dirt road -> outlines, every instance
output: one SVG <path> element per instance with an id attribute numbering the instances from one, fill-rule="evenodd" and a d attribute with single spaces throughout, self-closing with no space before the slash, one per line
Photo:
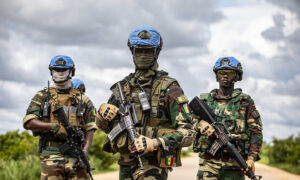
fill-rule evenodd
<path id="1" fill-rule="evenodd" d="M 169 180 L 193 180 L 195 179 L 198 168 L 198 158 L 196 154 L 194 154 L 190 157 L 182 159 L 183 166 L 178 168 L 174 168 L 174 170 L 170 173 L 169 174 Z M 300 176 L 299 175 L 295 175 L 279 169 L 267 166 L 262 164 L 256 163 L 256 174 L 261 175 L 263 176 L 262 180 L 300 180 Z M 97 180 L 118 180 L 118 172 L 111 172 L 107 173 L 95 175 L 94 174 L 94 179 Z"/>

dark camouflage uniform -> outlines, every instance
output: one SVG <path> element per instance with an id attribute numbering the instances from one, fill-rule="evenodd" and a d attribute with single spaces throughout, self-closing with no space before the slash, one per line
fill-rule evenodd
<path id="1" fill-rule="evenodd" d="M 259 152 L 262 145 L 262 125 L 259 114 L 255 107 L 254 102 L 249 95 L 242 93 L 242 89 L 235 89 L 233 92 L 231 97 L 220 97 L 216 95 L 218 90 L 214 90 L 209 93 L 200 95 L 200 99 L 205 100 L 215 113 L 217 116 L 217 121 L 222 122 L 227 126 L 233 137 L 238 150 L 244 158 L 245 160 L 250 159 L 256 161 L 260 159 Z M 215 139 L 214 135 L 209 137 L 198 133 L 193 148 L 195 152 L 199 152 L 200 161 L 199 163 L 200 167 L 197 175 L 197 179 L 244 179 L 244 176 L 237 162 L 231 158 L 226 150 L 219 150 L 214 157 L 207 152 Z M 197 128 L 199 121 L 199 120 L 193 125 Z"/>
<path id="2" fill-rule="evenodd" d="M 58 146 L 63 143 L 63 141 L 55 138 L 52 133 L 48 132 L 45 136 L 47 138 L 46 147 L 43 148 L 40 156 L 42 169 L 41 175 L 43 179 L 62 179 L 66 178 L 71 179 L 89 179 L 89 176 L 84 169 L 79 170 L 75 171 L 72 167 L 77 160 L 77 159 L 72 148 L 63 155 L 60 152 Z M 76 127 L 80 127 L 84 133 L 91 130 L 96 130 L 97 128 L 95 124 L 95 109 L 93 104 L 87 96 L 83 94 L 81 95 L 78 90 L 72 89 L 72 93 L 73 92 L 77 93 L 75 97 L 69 99 L 75 107 L 79 100 L 82 100 L 85 106 L 84 111 L 84 116 L 80 120 L 80 124 Z M 43 89 L 45 90 L 40 91 L 33 97 L 29 106 L 27 110 L 26 115 L 23 120 L 24 127 L 26 123 L 33 119 L 36 119 L 47 122 L 51 122 L 49 118 L 42 118 L 44 104 L 47 100 L 48 94 L 47 89 Z M 54 88 L 49 88 L 53 91 L 57 91 L 56 92 L 58 96 L 68 95 L 71 90 L 57 90 Z M 53 97 L 51 94 L 50 102 Z M 40 134 L 33 134 L 36 135 L 42 135 Z"/>
<path id="3" fill-rule="evenodd" d="M 139 122 L 136 126 L 137 132 L 151 138 L 159 138 L 162 144 L 158 151 L 150 152 L 142 156 L 142 160 L 145 168 L 144 172 L 140 169 L 136 158 L 130 152 L 128 147 L 131 143 L 125 131 L 119 136 L 118 136 L 114 142 L 108 142 L 103 146 L 106 151 L 114 153 L 119 152 L 120 156 L 119 162 L 120 168 L 119 180 L 124 180 L 137 180 L 143 173 L 144 179 L 157 179 L 162 180 L 167 179 L 168 173 L 168 167 L 162 167 L 161 162 L 162 158 L 169 154 L 174 155 L 176 163 L 172 166 L 181 166 L 180 157 L 180 148 L 184 136 L 189 137 L 192 126 L 191 117 L 192 116 L 188 109 L 187 104 L 188 100 L 176 80 L 167 76 L 167 73 L 162 71 L 158 71 L 153 81 L 139 82 L 150 98 L 151 108 L 149 115 L 143 112 L 137 96 L 141 91 L 140 87 L 135 82 L 135 78 L 130 74 L 126 80 L 121 81 L 125 97 L 127 102 L 135 103 L 137 111 Z M 113 122 L 109 123 L 97 114 L 96 122 L 98 127 L 102 129 L 104 132 L 109 133 L 111 130 L 118 122 L 117 117 Z M 114 93 L 109 100 L 108 103 L 119 106 L 117 99 Z M 143 127 L 143 123 L 146 123 L 144 129 Z M 111 91 L 115 91 L 113 86 Z"/>

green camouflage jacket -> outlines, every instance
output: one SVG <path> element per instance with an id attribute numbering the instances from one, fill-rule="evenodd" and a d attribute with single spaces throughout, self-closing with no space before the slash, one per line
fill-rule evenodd
<path id="1" fill-rule="evenodd" d="M 49 90 L 45 89 L 38 92 L 37 93 L 32 99 L 28 108 L 26 112 L 26 114 L 23 120 L 23 124 L 24 128 L 26 123 L 33 119 L 37 119 L 42 121 L 49 122 L 49 118 L 44 118 L 42 117 L 44 104 L 47 100 L 48 95 L 48 91 Z M 73 89 L 72 91 L 74 92 L 78 92 L 76 95 L 75 99 L 70 101 L 79 102 L 77 101 L 82 100 L 84 105 L 84 114 L 82 118 L 82 121 L 80 121 L 80 128 L 84 131 L 82 132 L 86 132 L 90 130 L 97 130 L 97 127 L 95 123 L 95 116 L 96 112 L 92 102 L 91 101 L 86 95 L 82 94 L 77 90 Z M 50 145 L 45 149 L 43 149 L 42 154 L 43 155 L 52 155 L 59 154 L 59 152 L 58 147 L 53 147 Z M 70 90 L 59 90 L 52 87 L 50 89 L 54 90 L 57 94 L 58 96 L 60 95 L 64 95 L 69 94 Z M 61 140 L 59 140 L 54 138 L 54 136 L 50 133 L 45 132 L 47 137 L 50 141 L 54 141 L 56 142 Z M 49 102 L 53 98 L 53 94 L 52 96 L 51 94 Z M 35 134 L 34 132 L 34 135 L 41 135 L 39 134 Z M 76 106 L 76 102 L 75 105 L 73 106 Z"/>
<path id="2" fill-rule="evenodd" d="M 219 97 L 217 94 L 217 88 L 209 93 L 201 94 L 200 99 L 204 100 L 210 106 L 217 116 L 216 121 L 223 122 L 231 133 L 234 138 L 235 143 L 239 151 L 245 159 L 260 160 L 259 153 L 263 141 L 262 132 L 262 125 L 259 113 L 256 109 L 254 102 L 250 96 L 246 94 L 242 93 L 242 89 L 235 89 L 233 92 L 231 97 Z M 199 133 L 198 132 L 193 148 L 195 152 L 200 152 L 199 156 L 207 159 L 214 158 L 219 158 L 222 156 L 229 156 L 225 151 L 220 151 L 213 157 L 207 152 L 210 146 L 214 140 L 214 136 L 208 137 Z M 198 130 L 197 128 L 199 120 L 194 124 L 195 129 Z"/>
<path id="3" fill-rule="evenodd" d="M 145 83 L 140 83 L 140 84 L 149 97 L 151 105 L 151 111 L 148 115 L 142 111 L 138 96 L 138 95 L 142 90 L 135 81 L 133 74 L 129 75 L 123 80 L 121 82 L 126 100 L 127 101 L 135 104 L 139 122 L 136 126 L 137 132 L 151 138 L 159 138 L 162 142 L 162 148 L 166 151 L 173 151 L 180 148 L 184 136 L 185 137 L 191 135 L 192 123 L 192 115 L 190 112 L 187 104 L 188 100 L 183 91 L 176 80 L 168 76 L 166 72 L 162 71 L 158 71 L 153 81 L 149 81 Z M 119 152 L 122 154 L 128 154 L 128 142 L 124 140 L 120 140 L 126 132 L 125 132 L 115 141 L 117 143 L 111 142 L 112 149 L 108 148 L 108 151 L 113 152 Z M 109 123 L 99 116 L 97 116 L 97 126 L 108 134 L 114 126 L 119 122 L 117 117 L 113 122 Z M 118 94 L 114 92 L 108 102 L 108 103 L 119 106 L 117 95 Z M 115 85 L 110 89 L 115 92 Z M 119 145 L 124 141 L 123 148 Z M 144 123 L 146 123 L 146 128 L 142 128 Z M 146 120 L 147 115 L 150 119 Z"/>

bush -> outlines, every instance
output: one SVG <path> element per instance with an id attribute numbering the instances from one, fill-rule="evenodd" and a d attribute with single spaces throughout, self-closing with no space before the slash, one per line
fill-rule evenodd
<path id="1" fill-rule="evenodd" d="M 103 132 L 97 131 L 94 133 L 94 137 L 92 145 L 89 151 L 89 157 L 91 160 L 91 165 L 95 168 L 95 172 L 97 172 L 107 170 L 109 169 L 111 165 L 117 162 L 118 156 L 117 154 L 115 155 L 106 152 L 102 150 L 106 137 L 105 133 Z"/>
<path id="2" fill-rule="evenodd" d="M 8 179 L 29 180 L 36 180 L 40 179 L 40 175 L 41 167 L 39 157 L 38 157 L 34 155 L 28 155 L 22 160 L 8 160 L 0 159 L 0 179 Z"/>
<path id="3" fill-rule="evenodd" d="M 291 136 L 286 139 L 281 139 L 273 138 L 272 145 L 267 148 L 266 153 L 269 158 L 270 163 L 286 163 L 298 166 L 300 166 L 300 134 L 299 132 L 298 137 Z"/>
<path id="4" fill-rule="evenodd" d="M 20 134 L 18 130 L 14 131 L 10 131 L 3 135 L 0 135 L 0 145 L 1 143 L 0 150 L 0 159 L 10 160 L 8 159 L 15 160 L 23 159 L 28 155 L 36 155 L 37 153 L 38 137 L 33 137 L 35 136 L 30 135 L 28 131 L 25 131 L 21 133 Z"/>
<path id="5" fill-rule="evenodd" d="M 37 152 L 38 142 L 38 137 L 33 137 L 27 130 L 21 133 L 17 130 L 15 131 L 11 131 L 0 135 L 0 179 L 14 179 L 23 180 L 28 179 L 32 180 L 36 179 L 40 179 L 40 175 L 41 167 L 39 157 Z M 112 170 L 111 165 L 117 162 L 118 156 L 107 153 L 102 150 L 103 145 L 105 141 L 105 133 L 97 131 L 94 135 L 94 140 L 92 145 L 90 149 L 89 155 L 91 166 L 96 169 L 93 173 L 99 172 L 101 171 Z"/>

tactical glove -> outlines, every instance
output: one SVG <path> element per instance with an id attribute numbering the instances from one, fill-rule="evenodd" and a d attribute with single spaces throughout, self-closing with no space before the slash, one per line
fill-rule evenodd
<path id="1" fill-rule="evenodd" d="M 250 159 L 249 158 L 246 162 L 247 166 L 248 166 L 247 171 L 249 167 L 250 169 L 251 167 L 252 172 L 255 173 L 255 169 L 254 160 Z"/>
<path id="2" fill-rule="evenodd" d="M 138 152 L 145 152 L 143 151 L 151 152 L 158 149 L 159 144 L 159 140 L 157 139 L 152 139 L 142 135 L 138 135 L 140 136 L 134 140 L 131 146 L 131 150 L 133 153 Z"/>
<path id="3" fill-rule="evenodd" d="M 108 121 L 112 121 L 116 116 L 118 112 L 119 109 L 115 106 L 111 104 L 109 104 L 105 103 L 101 105 L 99 109 L 99 113 L 104 119 Z"/>
<path id="4" fill-rule="evenodd" d="M 64 126 L 61 125 L 56 123 L 52 123 L 52 126 L 50 131 L 53 133 L 56 138 L 62 139 L 66 139 L 66 138 L 68 135 L 64 127 Z"/>
<path id="5" fill-rule="evenodd" d="M 214 133 L 215 129 L 207 122 L 203 120 L 201 120 L 198 126 L 198 130 L 199 129 L 201 134 L 208 136 L 210 136 Z"/>

